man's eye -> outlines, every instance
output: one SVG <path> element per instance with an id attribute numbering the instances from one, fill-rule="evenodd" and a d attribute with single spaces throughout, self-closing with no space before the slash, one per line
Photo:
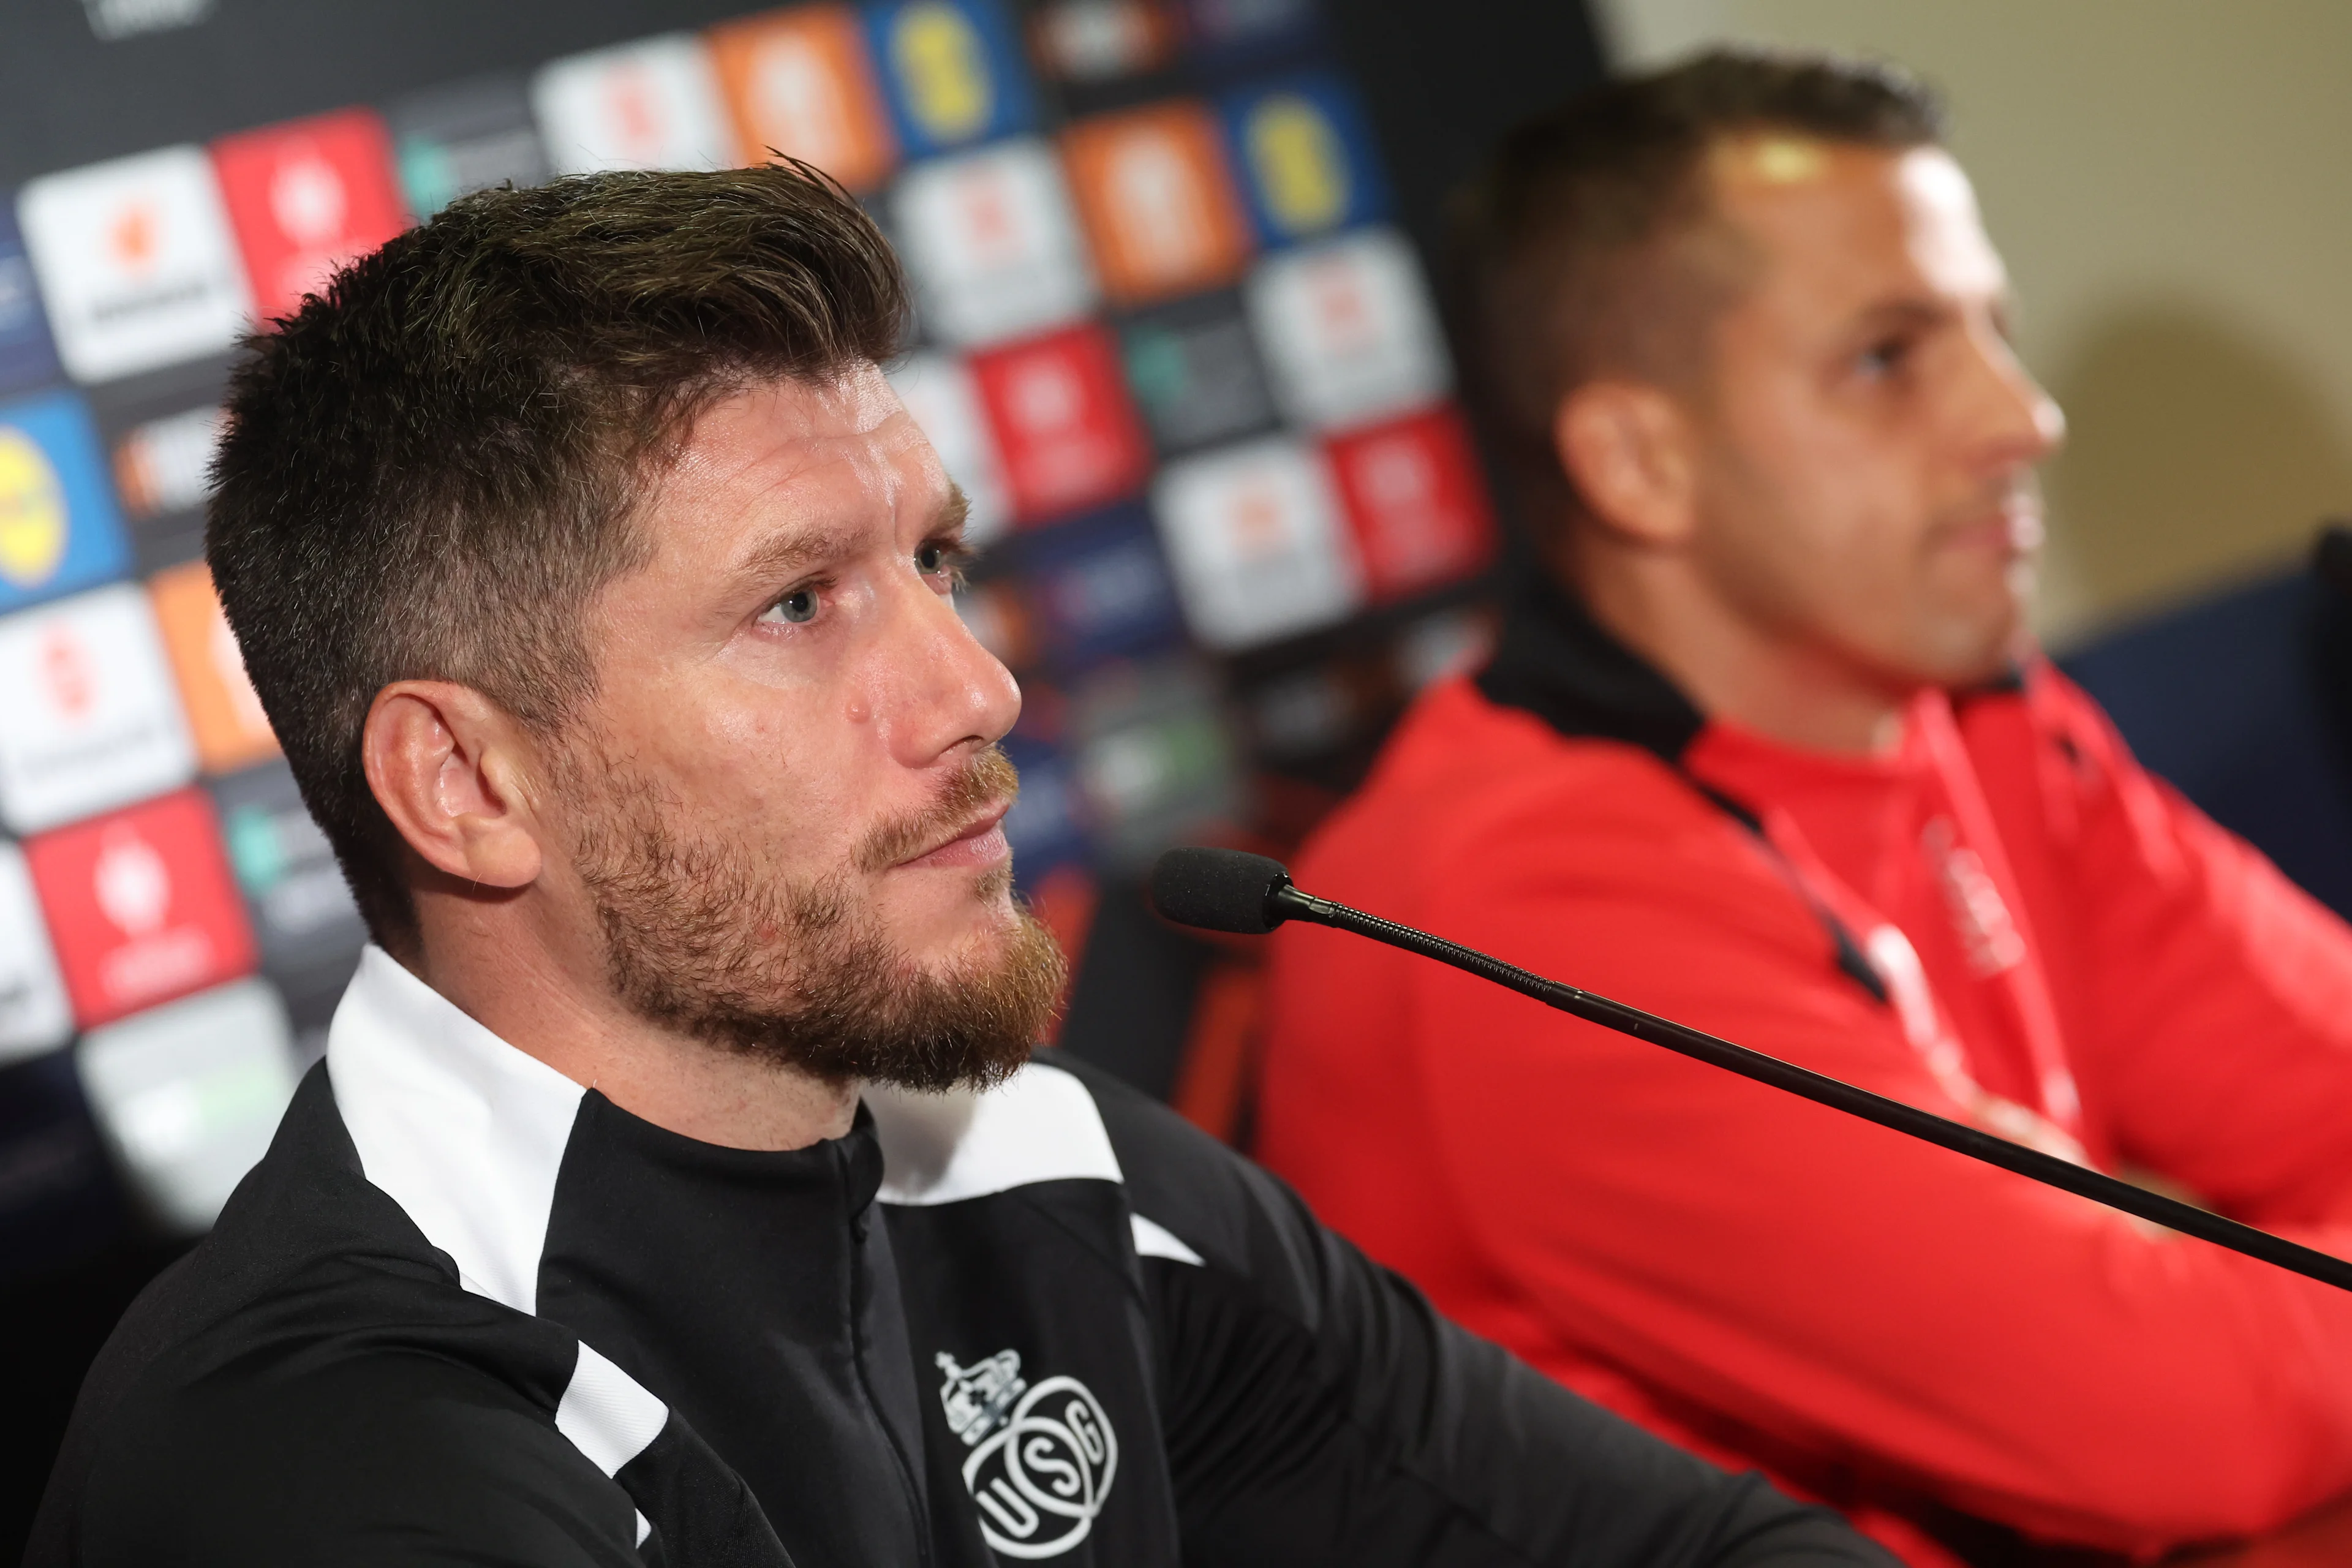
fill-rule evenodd
<path id="1" fill-rule="evenodd" d="M 946 574 L 958 577 L 966 560 L 966 553 L 960 546 L 940 541 L 927 541 L 915 551 L 913 559 L 919 575 L 929 576 Z"/>
<path id="2" fill-rule="evenodd" d="M 815 617 L 819 605 L 818 594 L 814 588 L 802 587 L 784 595 L 761 615 L 761 621 L 767 623 L 805 624 Z"/>
<path id="3" fill-rule="evenodd" d="M 1890 339 L 1872 345 L 1864 351 L 1857 360 L 1858 368 L 1867 376 L 1883 377 L 1899 371 L 1907 358 L 1912 344 L 1906 339 Z"/>

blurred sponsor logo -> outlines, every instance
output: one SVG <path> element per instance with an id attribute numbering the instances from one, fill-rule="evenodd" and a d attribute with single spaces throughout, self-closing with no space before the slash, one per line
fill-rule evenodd
<path id="1" fill-rule="evenodd" d="M 129 553 L 100 459 L 95 430 L 79 396 L 58 391 L 0 406 L 0 612 L 98 583 L 118 574 L 129 563 Z"/>
<path id="2" fill-rule="evenodd" d="M 735 144 L 704 44 L 693 35 L 677 33 L 563 58 L 543 67 L 532 81 L 531 94 L 549 161 L 557 173 L 583 173 L 604 169 L 716 169 L 735 163 Z"/>
<path id="3" fill-rule="evenodd" d="M 978 345 L 1034 331 L 1084 316 L 1096 304 L 1096 281 L 1072 212 L 1059 162 L 1044 142 L 1026 139 L 959 157 L 931 160 L 906 172 L 892 195 L 897 230 L 929 329 L 952 344 Z"/>
<path id="4" fill-rule="evenodd" d="M 232 884 L 210 805 L 202 794 L 184 790 L 117 814 L 33 838 L 26 848 L 78 1021 L 86 1028 L 247 973 L 256 962 L 253 938 Z"/>
<path id="5" fill-rule="evenodd" d="M 1251 330 L 1234 295 L 1223 293 L 1183 300 L 1128 320 L 1119 328 L 1127 377 L 1160 451 L 1171 455 L 1267 430 L 1278 420 Z"/>
<path id="6" fill-rule="evenodd" d="M 32 264 L 16 226 L 11 205 L 0 200 L 0 393 L 35 385 L 55 379 L 58 366 L 43 312 Z"/>
<path id="7" fill-rule="evenodd" d="M 23 851 L 14 844 L 0 841 L 0 1063 L 11 1062 L 62 1045 L 73 1029 L 71 1011 Z"/>
<path id="8" fill-rule="evenodd" d="M 245 670 L 239 647 L 223 612 L 206 566 L 195 561 L 159 574 L 150 582 L 150 594 L 185 707 L 200 762 L 206 773 L 226 773 L 276 755 L 278 749 L 265 712 Z"/>
<path id="9" fill-rule="evenodd" d="M 1019 545 L 1018 563 L 1041 620 L 1045 651 L 1055 665 L 1066 670 L 1087 667 L 1107 658 L 1150 652 L 1181 641 L 1183 623 L 1166 562 L 1150 517 L 1140 507 L 1128 507 L 1025 535 Z"/>
<path id="10" fill-rule="evenodd" d="M 1448 361 L 1418 266 L 1405 239 L 1382 228 L 1277 254 L 1259 264 L 1245 288 L 1248 308 L 1271 371 L 1278 402 L 1294 421 L 1320 429 L 1362 423 L 1437 401 L 1451 384 Z"/>
<path id="11" fill-rule="evenodd" d="M 1492 558 L 1495 538 L 1493 518 L 1468 434 L 1458 415 L 1448 406 L 1334 437 L 1326 445 L 1373 598 L 1385 602 L 1468 575 Z"/>
<path id="12" fill-rule="evenodd" d="M 1115 346 L 1104 328 L 1087 324 L 973 356 L 972 369 L 1004 467 L 1015 516 L 1024 522 L 1045 520 L 1118 499 L 1140 489 L 1149 468 L 1150 451 L 1125 388 Z"/>
<path id="13" fill-rule="evenodd" d="M 1048 0 L 1031 15 L 1031 31 L 1034 53 L 1047 73 L 1067 81 L 1092 84 L 1157 70 L 1172 63 L 1182 40 L 1181 19 L 1169 5 L 1152 0 Z"/>
<path id="14" fill-rule="evenodd" d="M 214 144 L 213 156 L 234 230 L 240 243 L 259 316 L 268 320 L 292 314 L 306 294 L 320 290 L 339 268 L 378 247 L 407 225 L 407 213 L 394 184 L 390 139 L 382 120 L 371 110 L 354 109 L 231 136 Z"/>
<path id="15" fill-rule="evenodd" d="M 522 188 L 544 182 L 551 173 L 521 82 L 499 76 L 458 84 L 403 99 L 387 111 L 399 179 L 409 209 L 419 217 L 429 217 L 462 195 L 508 183 Z"/>
<path id="16" fill-rule="evenodd" d="M 1314 237 L 1383 217 L 1388 203 L 1368 128 L 1351 91 L 1335 73 L 1316 70 L 1229 95 L 1224 105 L 1227 130 L 1239 157 L 1253 213 L 1267 244 L 1279 244 Z"/>
<path id="17" fill-rule="evenodd" d="M 78 380 L 98 382 L 228 349 L 242 331 L 249 311 L 246 284 L 209 159 L 196 147 L 184 145 L 43 177 L 26 186 L 18 204 L 26 243 L 38 275 L 58 353 Z"/>
<path id="18" fill-rule="evenodd" d="M 268 984 L 251 981 L 211 991 L 94 1031 L 75 1053 L 82 1084 L 96 1120 L 144 1204 L 172 1230 L 192 1235 L 210 1226 L 236 1184 L 261 1157 L 293 1091 L 296 1079 L 289 1032 L 282 1006 Z"/>
<path id="19" fill-rule="evenodd" d="M 187 779 L 194 762 L 152 611 L 142 592 L 126 583 L 0 619 L 0 689 L 13 694 L 0 718 L 0 821 L 17 834 L 35 832 L 173 786 Z"/>
<path id="20" fill-rule="evenodd" d="M 1212 647 L 1231 651 L 1307 631 L 1343 618 L 1362 602 L 1361 574 L 1321 455 L 1289 439 L 1277 437 L 1181 460 L 1164 468 L 1154 489 L 1154 507 L 1189 620 L 1197 637 Z"/>
<path id="21" fill-rule="evenodd" d="M 878 187 L 897 163 L 898 149 L 856 16 L 846 5 L 825 4 L 772 12 L 717 27 L 708 36 L 713 58 L 738 133 L 742 162 L 762 163 L 772 150 L 821 168 L 853 191 Z"/>
<path id="22" fill-rule="evenodd" d="M 134 521 L 203 507 L 210 493 L 209 466 L 226 419 L 225 409 L 205 405 L 142 423 L 126 433 L 114 447 L 112 465 L 118 491 Z"/>
<path id="23" fill-rule="evenodd" d="M 1063 132 L 1063 146 L 1075 195 L 1094 243 L 1106 289 L 1119 303 L 1137 304 L 1221 285 L 1238 276 L 1254 246 L 1232 183 L 1215 121 L 1205 105 L 1178 101 L 1084 121 Z"/>
<path id="24" fill-rule="evenodd" d="M 991 0 L 887 0 L 867 10 L 876 57 L 882 68 L 888 100 L 906 146 L 916 153 L 943 151 L 1030 128 L 1035 114 L 1015 37 L 1002 10 Z"/>

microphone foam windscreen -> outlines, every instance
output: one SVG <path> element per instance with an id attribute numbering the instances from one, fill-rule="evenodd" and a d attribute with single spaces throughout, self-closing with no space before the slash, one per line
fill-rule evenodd
<path id="1" fill-rule="evenodd" d="M 1281 921 L 1269 909 L 1269 894 L 1288 877 L 1285 867 L 1270 858 L 1227 849 L 1186 847 L 1163 853 L 1153 866 L 1150 886 L 1153 906 L 1161 916 L 1181 925 L 1244 934 L 1265 934 Z"/>

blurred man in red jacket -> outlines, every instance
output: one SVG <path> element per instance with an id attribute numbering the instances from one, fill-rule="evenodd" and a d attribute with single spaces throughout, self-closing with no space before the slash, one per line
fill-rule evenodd
<path id="1" fill-rule="evenodd" d="M 2042 525 L 2032 471 L 2062 438 L 2062 416 L 2011 352 L 2005 275 L 1923 91 L 1893 74 L 1819 60 L 1721 54 L 1603 89 L 1515 134 L 1473 196 L 1465 228 L 1486 387 L 1523 456 L 1544 573 L 1514 606 L 1490 666 L 1426 695 L 1297 866 L 1301 884 L 1884 1093 L 2117 1172 L 2147 1173 L 2236 1216 L 2352 1256 L 2352 932 L 2135 764 L 2094 705 L 2025 646 L 2021 620 Z M 1696 1448 L 1836 1501 L 1919 1563 L 1964 1560 L 2021 1535 L 2147 1555 L 2181 1542 L 2264 1531 L 2352 1486 L 2352 1298 L 1573 1020 L 1447 968 L 1297 924 L 1278 936 L 1259 1152 L 1332 1222 L 1427 1288 L 1444 1309 L 1584 1392 Z"/>

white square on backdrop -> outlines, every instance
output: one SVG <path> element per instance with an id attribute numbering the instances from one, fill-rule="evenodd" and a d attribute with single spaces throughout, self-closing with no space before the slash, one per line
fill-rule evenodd
<path id="1" fill-rule="evenodd" d="M 277 991 L 264 981 L 248 979 L 159 1007 L 90 1032 L 77 1051 L 79 1075 L 96 1121 L 142 1198 L 172 1229 L 195 1235 L 212 1225 L 232 1190 L 265 1152 L 297 1083 L 289 1026 Z"/>
<path id="2" fill-rule="evenodd" d="M 1258 266 L 1246 285 L 1247 308 L 1268 363 L 1278 404 L 1290 420 L 1319 430 L 1360 424 L 1429 404 L 1450 388 L 1450 363 L 1418 264 L 1407 241 L 1394 230 L 1376 229 L 1277 254 Z"/>
<path id="3" fill-rule="evenodd" d="M 976 346 L 1026 335 L 1082 317 L 1095 307 L 1097 286 L 1058 160 L 1047 143 L 1033 137 L 915 165 L 900 179 L 894 199 L 895 235 L 911 276 L 925 324 L 940 338 L 958 346 Z"/>
<path id="4" fill-rule="evenodd" d="M 530 95 L 550 164 L 558 174 L 614 169 L 708 170 L 736 164 L 737 149 L 709 57 L 699 38 L 679 32 L 558 59 L 542 68 L 532 80 Z"/>
<path id="5" fill-rule="evenodd" d="M 202 149 L 187 144 L 48 175 L 31 182 L 19 196 L 19 221 L 36 268 L 60 360 L 76 380 L 94 384 L 226 350 L 246 329 L 251 312 L 247 286 L 210 160 Z"/>
<path id="6" fill-rule="evenodd" d="M 0 1065 L 37 1055 L 64 1044 L 72 1031 L 71 1011 L 24 854 L 15 844 L 0 840 Z"/>
<path id="7" fill-rule="evenodd" d="M 1153 507 L 1188 621 L 1202 644 L 1231 651 L 1307 631 L 1341 620 L 1362 602 L 1361 574 L 1327 467 L 1318 452 L 1291 438 L 1272 437 L 1171 463 L 1154 486 Z"/>
<path id="8" fill-rule="evenodd" d="M 147 596 L 137 584 L 125 582 L 0 618 L 0 690 L 10 694 L 0 710 L 0 823 L 18 835 L 33 833 L 173 788 L 194 775 L 194 759 L 174 681 Z"/>
<path id="9" fill-rule="evenodd" d="M 964 539 L 968 545 L 982 546 L 1001 535 L 1009 518 L 1009 507 L 1000 459 L 969 369 L 955 356 L 934 352 L 914 353 L 887 374 L 888 380 L 937 452 L 946 473 L 962 488 L 970 505 Z"/>

